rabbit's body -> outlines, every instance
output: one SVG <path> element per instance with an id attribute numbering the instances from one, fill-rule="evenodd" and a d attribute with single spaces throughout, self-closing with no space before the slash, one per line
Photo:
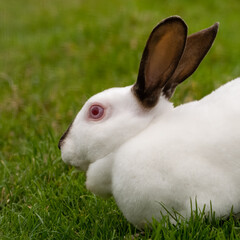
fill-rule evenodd
<path id="1" fill-rule="evenodd" d="M 113 161 L 112 187 L 114 198 L 128 220 L 138 226 L 142 226 L 146 219 L 151 222 L 152 217 L 158 217 L 163 210 L 160 203 L 164 203 L 170 211 L 173 207 L 185 217 L 190 215 L 190 198 L 195 201 L 195 197 L 201 210 L 206 203 L 208 211 L 211 203 L 217 215 L 221 216 L 229 214 L 231 207 L 235 206 L 234 211 L 240 211 L 240 140 L 240 78 L 228 83 L 201 100 L 182 105 L 175 108 L 170 107 L 168 111 L 153 120 L 154 123 L 150 125 L 139 134 L 128 141 L 116 151 Z M 128 196 L 127 199 L 121 196 Z"/>
<path id="2" fill-rule="evenodd" d="M 218 28 L 218 24 L 187 37 L 187 25 L 178 17 L 171 17 L 161 22 L 152 32 L 143 53 L 137 81 L 133 86 L 109 89 L 94 96 L 87 101 L 59 142 L 63 160 L 87 173 L 86 187 L 92 192 L 103 197 L 108 197 L 113 195 L 119 207 L 128 220 L 136 226 L 141 227 L 153 217 L 157 218 L 161 217 L 160 211 L 164 212 L 163 203 L 169 210 L 173 208 L 185 217 L 190 215 L 190 199 L 197 200 L 198 205 L 201 209 L 205 203 L 208 211 L 211 201 L 217 216 L 229 214 L 232 206 L 236 212 L 240 211 L 240 103 L 240 78 L 226 84 L 201 100 L 184 104 L 174 108 L 172 103 L 168 101 L 172 95 L 177 85 L 183 81 L 194 72 L 214 41 Z"/>

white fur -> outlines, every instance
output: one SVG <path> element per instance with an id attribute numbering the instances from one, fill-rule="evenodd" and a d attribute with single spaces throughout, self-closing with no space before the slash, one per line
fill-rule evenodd
<path id="1" fill-rule="evenodd" d="M 164 203 L 168 209 L 173 208 L 184 216 L 190 216 L 190 197 L 193 201 L 196 197 L 198 205 L 201 209 L 205 203 L 208 211 L 211 200 L 217 216 L 228 215 L 233 205 L 236 212 L 240 212 L 240 83 L 240 78 L 226 84 L 199 101 L 189 103 L 173 108 L 172 104 L 162 96 L 156 106 L 150 110 L 143 109 L 131 92 L 131 87 L 109 89 L 90 98 L 76 117 L 61 149 L 63 160 L 87 172 L 87 188 L 96 194 L 105 197 L 113 195 L 119 207 L 127 219 L 136 226 L 141 227 L 153 217 L 159 218 L 162 208 L 160 203 Z M 100 103 L 106 107 L 107 114 L 101 121 L 88 121 L 87 116 L 88 107 L 93 103 Z"/>

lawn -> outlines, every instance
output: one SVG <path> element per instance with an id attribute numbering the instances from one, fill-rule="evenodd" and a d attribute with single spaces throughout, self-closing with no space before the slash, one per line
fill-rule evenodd
<path id="1" fill-rule="evenodd" d="M 152 230 L 146 228 L 144 236 L 127 222 L 117 207 L 113 199 L 103 200 L 93 195 L 85 189 L 85 175 L 66 165 L 62 162 L 57 145 L 60 137 L 86 100 L 92 95 L 107 88 L 130 85 L 136 80 L 139 63 L 144 45 L 151 30 L 163 18 L 173 15 L 181 15 L 189 27 L 189 34 L 207 27 L 218 21 L 220 22 L 220 29 L 214 45 L 196 73 L 178 88 L 173 99 L 175 105 L 201 98 L 222 84 L 240 75 L 239 55 L 240 51 L 240 4 L 238 0 L 219 1 L 213 0 L 192 1 L 188 0 L 179 1 L 133 0 L 98 1 L 90 0 L 38 0 L 1 0 L 0 5 L 0 209 L 0 239 L 132 239 L 134 235 L 136 239 L 240 239 L 240 223 L 232 219 L 224 220 L 204 218 L 200 211 L 188 221 L 181 221 L 173 226 L 165 216 L 161 223 L 154 223 Z"/>

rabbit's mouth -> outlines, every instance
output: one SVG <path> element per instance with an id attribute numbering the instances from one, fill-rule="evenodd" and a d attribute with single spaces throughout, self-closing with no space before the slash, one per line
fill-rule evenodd
<path id="1" fill-rule="evenodd" d="M 61 155 L 62 159 L 65 163 L 74 167 L 78 170 L 81 171 L 86 172 L 88 169 L 90 163 L 89 161 L 84 158 L 86 157 L 81 156 L 81 157 L 74 153 L 76 152 L 72 151 L 69 151 L 69 149 L 66 149 L 66 145 L 64 144 L 61 149 Z"/>
<path id="2" fill-rule="evenodd" d="M 78 165 L 75 166 L 73 165 L 76 169 L 83 172 L 87 172 L 89 167 L 89 163 L 87 162 L 82 163 L 79 167 Z"/>
<path id="3" fill-rule="evenodd" d="M 89 168 L 89 164 L 91 164 L 87 161 L 83 161 L 79 162 L 77 161 L 71 160 L 69 161 L 63 161 L 66 163 L 74 167 L 78 170 L 83 172 L 87 172 L 88 168 Z"/>

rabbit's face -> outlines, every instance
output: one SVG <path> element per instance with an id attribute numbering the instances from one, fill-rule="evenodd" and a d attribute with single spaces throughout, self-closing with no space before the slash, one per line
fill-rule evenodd
<path id="1" fill-rule="evenodd" d="M 131 86 L 123 88 L 113 88 L 100 93 L 90 98 L 85 104 L 61 139 L 59 145 L 61 149 L 62 157 L 63 161 L 76 167 L 84 171 L 88 169 L 89 164 L 110 154 L 128 139 L 134 136 L 147 126 L 154 116 L 155 115 L 154 111 L 147 110 L 142 107 L 132 93 Z"/>

